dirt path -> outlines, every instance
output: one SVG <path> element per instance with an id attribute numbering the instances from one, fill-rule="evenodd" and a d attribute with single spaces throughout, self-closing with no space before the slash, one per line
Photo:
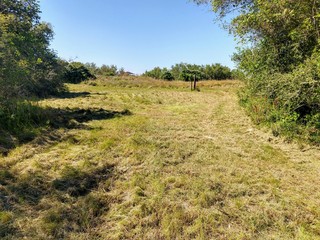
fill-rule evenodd
<path id="1" fill-rule="evenodd" d="M 76 91 L 88 91 L 91 95 L 70 99 L 53 99 L 42 103 L 57 107 L 104 109 L 121 112 L 125 109 L 131 111 L 130 115 L 92 121 L 85 123 L 86 128 L 61 130 L 61 139 L 40 146 L 31 144 L 17 149 L 7 158 L 2 159 L 11 174 L 20 175 L 3 187 L 6 197 L 18 198 L 22 194 L 26 195 L 24 200 L 12 202 L 5 212 L 11 214 L 12 218 L 6 226 L 12 228 L 14 238 L 64 239 L 320 239 L 320 186 L 319 182 L 320 156 L 319 149 L 298 146 L 284 141 L 256 128 L 238 105 L 236 94 L 237 85 L 228 83 L 202 86 L 203 91 L 191 93 L 179 84 L 170 87 L 149 85 L 131 86 L 129 82 L 121 85 L 94 86 L 82 85 L 72 87 Z M 23 185 L 31 191 L 14 190 Z"/>

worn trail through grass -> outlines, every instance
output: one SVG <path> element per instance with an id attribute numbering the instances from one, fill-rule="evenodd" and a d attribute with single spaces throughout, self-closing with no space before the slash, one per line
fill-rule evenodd
<path id="1" fill-rule="evenodd" d="M 102 109 L 118 113 L 109 118 L 88 121 L 67 129 L 60 129 L 13 150 L 7 157 L 0 158 L 1 169 L 0 174 L 0 236 L 9 239 L 320 239 L 320 186 L 319 181 L 320 149 L 288 143 L 254 127 L 243 110 L 239 107 L 236 93 L 240 85 L 237 81 L 207 82 L 200 86 L 201 92 L 189 92 L 188 84 L 156 82 L 129 79 L 100 81 L 94 86 L 87 84 L 69 86 L 73 92 L 87 92 L 66 98 L 45 100 L 40 104 L 57 108 L 89 109 L 93 112 Z M 91 114 L 86 111 L 82 114 Z"/>

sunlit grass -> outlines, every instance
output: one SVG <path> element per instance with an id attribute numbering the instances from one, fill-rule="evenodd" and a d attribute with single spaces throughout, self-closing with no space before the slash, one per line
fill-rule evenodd
<path id="1" fill-rule="evenodd" d="M 301 151 L 295 145 L 284 143 L 279 139 L 271 139 L 269 134 L 255 129 L 238 104 L 236 92 L 241 83 L 234 81 L 208 81 L 199 84 L 200 92 L 190 92 L 188 82 L 168 82 L 145 79 L 128 78 L 124 79 L 102 79 L 84 84 L 68 86 L 71 92 L 84 93 L 64 98 L 55 98 L 42 101 L 39 105 L 65 109 L 102 109 L 116 113 L 126 112 L 131 114 L 116 114 L 109 118 L 93 119 L 82 123 L 81 127 L 59 128 L 48 136 L 43 136 L 10 152 L 8 157 L 0 158 L 0 237 L 4 239 L 320 239 L 320 187 L 318 183 L 319 159 L 319 150 Z M 74 119 L 76 127 L 79 119 Z"/>

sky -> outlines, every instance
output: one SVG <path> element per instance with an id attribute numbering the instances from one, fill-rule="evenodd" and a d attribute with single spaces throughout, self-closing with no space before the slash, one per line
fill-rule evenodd
<path id="1" fill-rule="evenodd" d="M 236 45 L 233 37 L 216 22 L 214 13 L 210 11 L 209 6 L 198 6 L 188 0 L 40 0 L 41 17 L 43 21 L 51 23 L 55 34 L 51 46 L 62 59 L 84 62 L 93 62 L 100 66 L 104 64 L 109 65 L 114 64 L 136 74 L 140 74 L 157 66 L 169 68 L 176 63 L 207 64 L 220 63 L 234 69 L 234 63 L 230 60 Z"/>

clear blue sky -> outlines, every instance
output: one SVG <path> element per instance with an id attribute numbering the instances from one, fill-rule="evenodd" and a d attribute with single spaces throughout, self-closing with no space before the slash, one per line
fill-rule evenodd
<path id="1" fill-rule="evenodd" d="M 51 46 L 57 52 L 59 56 L 67 60 L 72 59 L 83 62 L 93 62 L 98 65 L 107 64 L 113 64 L 135 73 L 142 73 L 157 66 L 168 67 L 176 63 L 185 62 L 195 64 L 204 64 L 219 63 L 234 68 L 231 56 L 235 49 L 235 43 L 232 37 L 214 21 L 214 14 L 205 6 L 198 6 L 187 0 L 57 0 L 40 0 L 42 20 L 51 23 L 55 32 L 55 36 Z"/>

